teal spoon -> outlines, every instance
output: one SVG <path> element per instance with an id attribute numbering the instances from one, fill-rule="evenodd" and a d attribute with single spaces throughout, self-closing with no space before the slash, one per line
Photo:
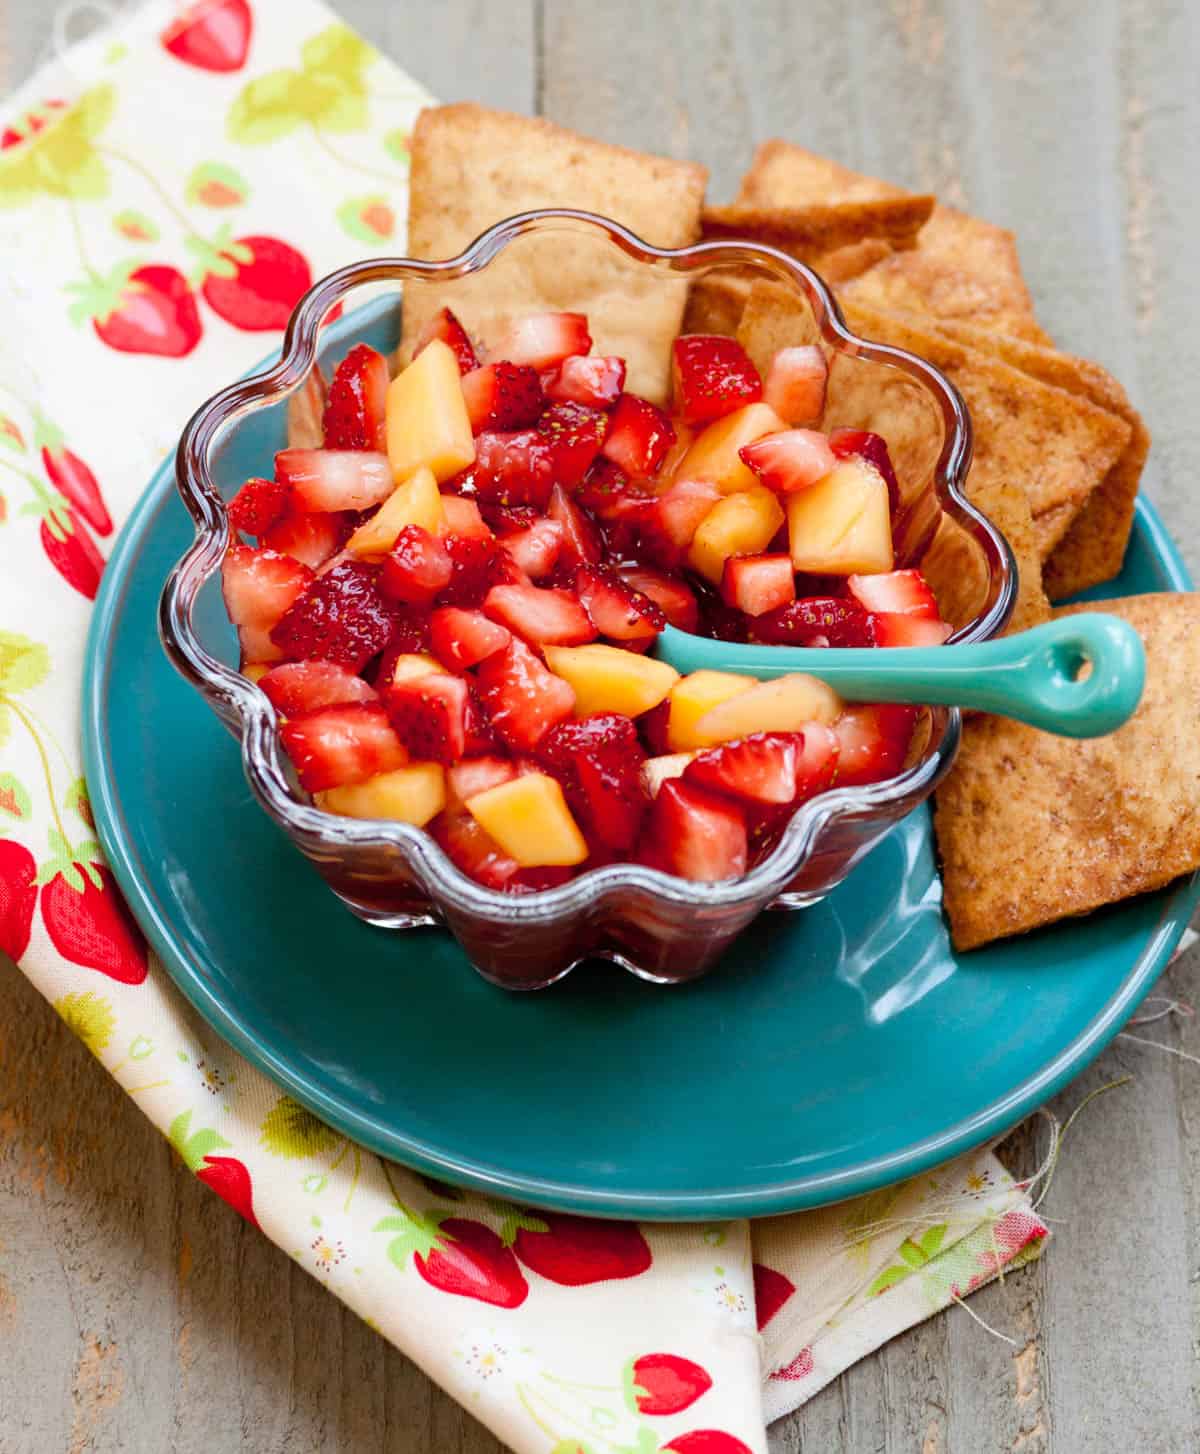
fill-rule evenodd
<path id="1" fill-rule="evenodd" d="M 683 673 L 705 668 L 768 679 L 795 672 L 814 675 L 849 700 L 954 706 L 1008 717 L 1059 735 L 1082 738 L 1109 734 L 1129 719 L 1141 699 L 1145 676 L 1145 653 L 1138 632 L 1118 617 L 1097 613 L 1085 613 L 1058 619 L 1007 637 L 980 643 L 930 647 L 867 649 L 808 648 L 739 644 L 705 638 L 667 626 L 658 636 L 653 655 Z M 1092 668 L 1084 681 L 1078 675 L 1087 662 Z"/>

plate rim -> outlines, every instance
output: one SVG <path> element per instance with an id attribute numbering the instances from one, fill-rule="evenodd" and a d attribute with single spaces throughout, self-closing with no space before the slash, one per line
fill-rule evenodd
<path id="1" fill-rule="evenodd" d="M 83 762 L 99 839 L 119 887 L 172 982 L 207 1024 L 250 1062 L 312 1112 L 370 1150 L 451 1183 L 551 1210 L 650 1221 L 697 1221 L 782 1214 L 827 1205 L 895 1183 L 1003 1135 L 1081 1072 L 1112 1040 L 1170 958 L 1200 899 L 1200 873 L 1179 881 L 1168 894 L 1140 955 L 1090 1023 L 1051 1059 L 997 1100 L 921 1141 L 841 1169 L 748 1187 L 657 1193 L 650 1189 L 602 1190 L 491 1167 L 442 1151 L 427 1139 L 406 1134 L 318 1084 L 289 1061 L 285 1050 L 271 1049 L 209 983 L 201 967 L 174 941 L 169 919 L 140 876 L 108 760 L 105 707 L 110 676 L 112 638 L 144 538 L 174 494 L 173 459 L 161 464 L 124 523 L 104 571 L 88 632 L 83 665 L 81 713 Z M 1146 497 L 1138 496 L 1135 518 L 1174 590 L 1193 590 L 1189 571 L 1157 511 Z"/>

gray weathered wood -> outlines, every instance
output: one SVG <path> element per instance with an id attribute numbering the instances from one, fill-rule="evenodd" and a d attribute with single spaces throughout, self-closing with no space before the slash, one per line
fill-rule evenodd
<path id="1" fill-rule="evenodd" d="M 1157 436 L 1147 483 L 1194 567 L 1200 567 L 1200 444 L 1192 395 L 1200 369 L 1200 293 L 1194 285 L 1200 202 L 1193 180 L 1200 127 L 1200 11 L 1183 0 L 1054 0 L 1039 6 L 1007 0 L 740 0 L 611 0 L 450 0 L 439 6 L 344 0 L 343 14 L 441 97 L 533 110 L 610 140 L 706 161 L 715 197 L 729 197 L 757 139 L 780 134 L 1014 226 L 1044 324 L 1064 346 L 1098 358 L 1120 374 Z M 486 1454 L 500 1446 L 419 1372 L 182 1170 L 164 1142 L 10 966 L 0 966 L 0 1446 L 6 1454 L 153 1454 L 245 1449 L 251 1454 Z M 1200 1068 L 1121 1041 L 1051 1107 L 1063 1119 L 1088 1090 L 1132 1071 L 1136 1082 L 1090 1107 L 1070 1135 L 1047 1206 L 1059 1239 L 1044 1261 L 973 1297 L 970 1308 L 1017 1345 L 1002 1343 L 956 1308 L 866 1360 L 770 1434 L 774 1454 L 1092 1454 L 1133 1447 L 1170 1452 L 1198 1447 L 1200 1312 Z M 48 48 L 51 8 L 35 0 L 10 0 L 0 14 L 0 80 L 13 86 Z M 1046 1151 L 1046 1128 L 1035 1126 L 1010 1142 L 1005 1159 L 1028 1172 Z M 1200 1055 L 1200 1025 L 1165 1022 L 1137 1032 Z M 1196 996 L 1200 954 L 1194 951 L 1170 972 L 1170 994 Z"/>

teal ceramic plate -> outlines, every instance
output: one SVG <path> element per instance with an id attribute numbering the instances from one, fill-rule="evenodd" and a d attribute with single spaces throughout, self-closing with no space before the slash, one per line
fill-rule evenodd
<path id="1" fill-rule="evenodd" d="M 320 1117 L 378 1152 L 444 1178 L 551 1208 L 653 1219 L 775 1214 L 862 1193 L 921 1170 L 1004 1131 L 1075 1075 L 1116 1033 L 1165 964 L 1197 902 L 1195 881 L 1036 935 L 956 958 L 944 928 L 927 810 L 903 822 L 828 901 L 799 914 L 762 916 L 711 976 L 686 987 L 655 988 L 610 965 L 583 968 L 540 995 L 508 995 L 474 974 L 448 933 L 376 931 L 351 917 L 251 800 L 234 740 L 169 664 L 156 638 L 157 595 L 192 531 L 164 466 L 127 524 L 106 571 L 95 613 L 84 683 L 85 760 L 100 837 L 129 903 L 176 984 L 218 1032 Z M 1185 568 L 1154 512 L 1143 503 L 1118 593 L 1191 587 Z"/>

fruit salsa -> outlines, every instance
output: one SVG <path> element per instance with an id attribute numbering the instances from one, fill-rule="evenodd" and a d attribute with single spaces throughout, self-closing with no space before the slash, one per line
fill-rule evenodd
<path id="1" fill-rule="evenodd" d="M 649 653 L 663 624 L 724 639 L 799 646 L 937 645 L 951 633 L 921 572 L 894 556 L 892 524 L 900 496 L 884 439 L 861 430 L 820 431 L 827 381 L 826 354 L 816 345 L 780 349 L 763 379 L 735 339 L 691 334 L 675 339 L 670 412 L 626 389 L 624 360 L 592 355 L 587 318 L 575 312 L 519 317 L 482 362 L 458 319 L 443 307 L 394 379 L 385 356 L 360 343 L 342 359 L 326 392 L 320 379 L 322 448 L 288 448 L 275 455 L 273 478 L 248 479 L 228 505 L 235 538 L 222 564 L 224 603 L 240 638 L 242 671 L 265 692 L 281 719 L 281 739 L 301 784 L 325 812 L 424 825 L 461 872 L 488 888 L 528 894 L 608 863 L 634 861 L 695 881 L 735 878 L 771 850 L 797 807 L 825 789 L 885 780 L 905 765 L 918 708 L 845 704 L 817 678 L 796 673 L 767 682 L 705 669 L 683 676 Z"/>

